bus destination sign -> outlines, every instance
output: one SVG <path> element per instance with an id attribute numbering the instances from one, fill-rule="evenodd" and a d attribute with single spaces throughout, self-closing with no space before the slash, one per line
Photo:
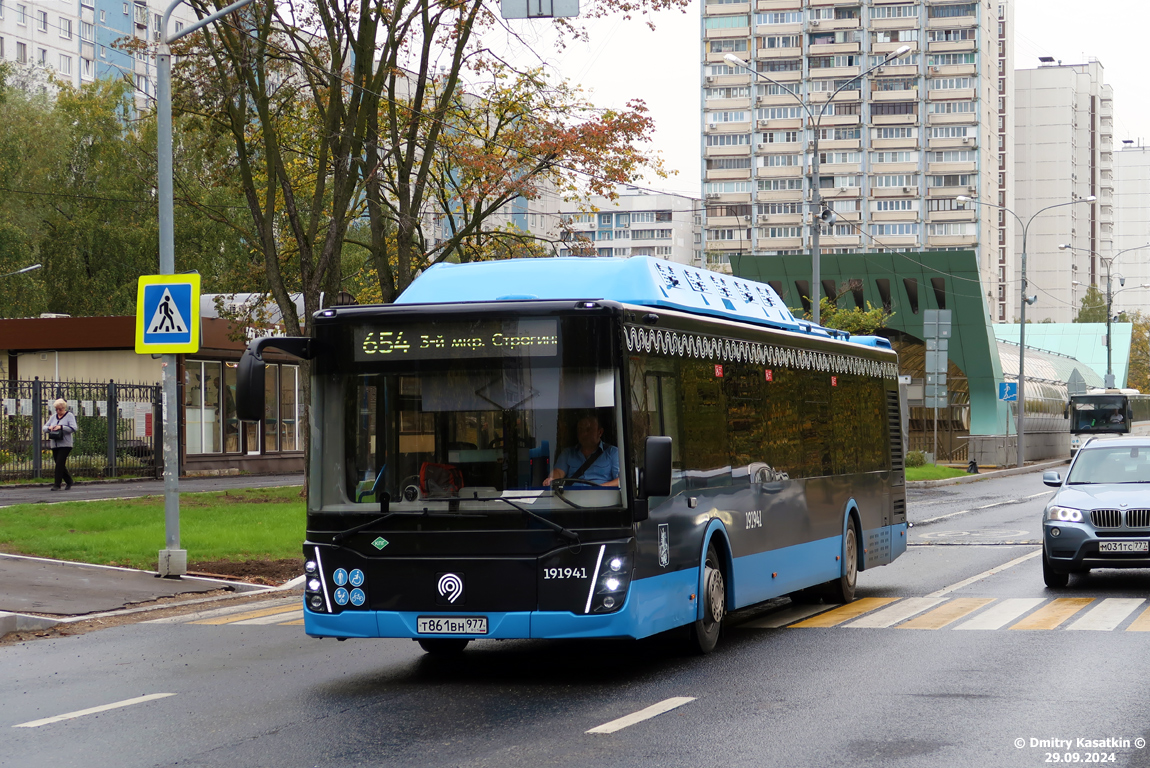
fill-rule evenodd
<path id="1" fill-rule="evenodd" d="M 390 327 L 367 325 L 357 327 L 353 333 L 355 362 L 506 357 L 544 357 L 557 355 L 558 349 L 558 322 L 556 318 L 531 318 L 526 319 L 477 321 L 455 323 L 449 322 L 407 323 Z"/>

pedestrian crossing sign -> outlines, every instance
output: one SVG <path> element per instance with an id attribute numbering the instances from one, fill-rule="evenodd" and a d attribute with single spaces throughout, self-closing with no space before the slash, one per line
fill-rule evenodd
<path id="1" fill-rule="evenodd" d="M 148 275 L 138 278 L 135 349 L 140 354 L 196 353 L 200 349 L 200 277 L 197 273 L 176 275 Z"/>

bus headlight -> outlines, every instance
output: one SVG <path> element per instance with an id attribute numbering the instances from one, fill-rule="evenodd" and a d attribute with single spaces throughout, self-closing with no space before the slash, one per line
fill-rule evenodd
<path id="1" fill-rule="evenodd" d="M 1081 510 L 1053 505 L 1046 509 L 1045 519 L 1049 521 L 1068 522 L 1083 522 L 1083 515 Z"/>
<path id="2" fill-rule="evenodd" d="M 622 607 L 630 584 L 631 576 L 631 566 L 629 554 L 624 551 L 610 554 L 604 558 L 594 589 L 594 595 L 591 607 L 591 613 L 601 613 L 614 611 Z"/>
<path id="3" fill-rule="evenodd" d="M 315 611 L 321 611 L 323 608 L 323 597 L 318 594 L 311 594 L 308 599 L 308 603 L 311 609 Z"/>

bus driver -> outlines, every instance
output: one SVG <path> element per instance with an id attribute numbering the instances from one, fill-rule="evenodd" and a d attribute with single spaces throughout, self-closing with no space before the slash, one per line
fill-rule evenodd
<path id="1" fill-rule="evenodd" d="M 552 481 L 565 477 L 574 478 L 583 478 L 599 486 L 619 487 L 619 455 L 617 447 L 605 444 L 602 440 L 603 430 L 595 413 L 581 416 L 576 426 L 578 445 L 564 449 L 556 460 L 555 469 L 543 482 L 543 486 L 550 486 Z"/>

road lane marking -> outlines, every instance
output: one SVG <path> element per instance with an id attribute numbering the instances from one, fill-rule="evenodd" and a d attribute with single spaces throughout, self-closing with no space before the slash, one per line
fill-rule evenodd
<path id="1" fill-rule="evenodd" d="M 110 710 L 129 706 L 176 695 L 175 693 L 156 693 L 77 711 L 43 719 L 11 726 L 15 728 L 33 728 Z"/>
<path id="2" fill-rule="evenodd" d="M 760 619 L 743 624 L 741 627 L 757 629 L 770 629 L 779 628 L 819 613 L 838 607 L 837 605 L 819 605 L 794 605 Z"/>
<path id="3" fill-rule="evenodd" d="M 621 718 L 609 722 L 586 731 L 587 734 L 611 734 L 637 723 L 650 719 L 684 705 L 696 699 L 693 697 L 673 697 Z"/>
<path id="4" fill-rule="evenodd" d="M 231 622 L 231 624 L 236 626 L 251 625 L 267 625 L 285 623 L 290 620 L 303 620 L 303 610 L 297 607 L 294 611 L 280 612 L 266 616 Z"/>
<path id="5" fill-rule="evenodd" d="M 1094 601 L 1094 598 L 1057 598 L 1009 628 L 1011 630 L 1033 630 L 1054 629 Z"/>
<path id="6" fill-rule="evenodd" d="M 956 630 L 997 630 L 1045 602 L 1045 598 L 1008 598 L 996 604 L 978 616 L 955 627 Z"/>
<path id="7" fill-rule="evenodd" d="M 944 598 L 930 598 L 916 597 L 904 599 L 891 606 L 875 612 L 847 624 L 845 626 L 851 628 L 885 628 L 906 620 L 911 617 L 935 606 L 942 602 Z"/>
<path id="8" fill-rule="evenodd" d="M 304 626 L 304 619 L 299 619 L 297 620 L 283 622 L 280 626 Z"/>
<path id="9" fill-rule="evenodd" d="M 993 602 L 995 598 L 958 598 L 949 600 L 946 604 L 902 624 L 897 628 L 912 629 L 926 629 L 935 630 L 946 626 Z"/>
<path id="10" fill-rule="evenodd" d="M 1107 598 L 1069 626 L 1066 630 L 1084 630 L 1109 631 L 1114 629 L 1145 601 L 1141 598 Z"/>
<path id="11" fill-rule="evenodd" d="M 293 604 L 260 609 L 238 614 L 223 616 L 216 618 L 187 622 L 191 624 L 208 625 L 218 625 L 232 623 L 274 615 L 291 613 L 300 610 L 297 603 L 293 601 Z"/>
<path id="12" fill-rule="evenodd" d="M 1128 626 L 1126 631 L 1150 631 L 1150 607 L 1149 607 L 1144 611 Z"/>
<path id="13" fill-rule="evenodd" d="M 915 522 L 914 525 L 924 525 L 953 517 L 959 515 L 1005 505 L 1024 502 L 1042 495 L 1052 494 L 1054 491 L 1043 491 L 1038 493 L 1011 500 L 995 502 L 970 509 L 963 510 Z"/>
<path id="14" fill-rule="evenodd" d="M 927 595 L 927 597 L 941 597 L 951 592 L 998 573 L 1040 555 L 1042 550 L 1038 549 L 1026 555 L 1020 557 L 976 575 L 934 592 Z"/>
<path id="15" fill-rule="evenodd" d="M 898 600 L 900 598 L 863 598 L 792 625 L 791 628 L 818 628 L 833 627 L 859 617 L 866 613 Z"/>

